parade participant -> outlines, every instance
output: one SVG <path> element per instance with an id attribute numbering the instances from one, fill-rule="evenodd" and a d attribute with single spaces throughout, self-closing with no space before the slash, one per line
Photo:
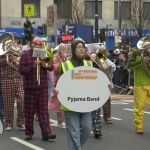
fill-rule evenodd
<path id="1" fill-rule="evenodd" d="M 49 103 L 49 108 L 52 112 L 53 111 L 57 113 L 57 122 L 58 120 L 57 124 L 59 127 L 63 127 L 62 121 L 63 122 L 64 120 L 64 112 L 60 109 L 60 105 L 61 105 L 56 94 L 55 95 L 54 89 L 60 75 L 60 71 L 61 65 L 60 67 L 61 62 L 64 62 L 65 60 L 66 54 L 65 56 L 66 52 L 66 45 L 63 43 L 62 43 L 58 46 L 57 53 L 54 58 L 54 69 L 53 73 L 54 77 L 53 82 L 53 88 L 50 96 Z"/>
<path id="2" fill-rule="evenodd" d="M 13 127 L 14 113 L 14 103 L 16 99 L 17 107 L 17 117 L 16 122 L 17 126 L 23 130 L 25 130 L 24 121 L 24 97 L 23 82 L 23 78 L 18 71 L 18 70 L 15 69 L 7 63 L 6 55 L 2 55 L 0 59 L 1 74 L 2 80 L 2 93 L 4 106 L 5 120 L 5 130 L 7 131 L 11 131 Z M 17 33 L 12 33 L 14 37 L 13 45 L 14 44 L 18 46 L 19 36 Z M 9 62 L 12 62 L 15 58 L 15 56 L 11 55 L 7 58 L 9 58 Z M 16 67 L 18 67 L 17 65 Z"/>
<path id="3" fill-rule="evenodd" d="M 68 109 L 62 105 L 61 104 L 61 109 L 64 110 L 65 114 L 66 124 L 66 128 L 68 144 L 68 149 L 71 150 L 81 150 L 81 148 L 88 138 L 92 128 L 92 125 L 91 112 L 82 113 L 78 112 L 75 112 Z M 65 65 L 65 63 L 62 63 L 61 67 L 62 73 L 65 73 L 67 71 L 66 68 L 70 69 L 68 70 L 75 68 L 73 67 L 86 66 L 91 66 L 92 68 L 92 63 L 83 59 L 83 57 L 85 53 L 85 45 L 83 41 L 78 40 L 74 40 L 71 44 L 72 53 L 72 57 L 71 60 L 67 60 L 67 61 Z M 58 92 L 56 88 L 54 90 L 57 95 L 59 91 Z M 64 66 L 67 64 L 68 68 Z"/>
<path id="4" fill-rule="evenodd" d="M 52 86 L 53 74 L 52 72 L 47 70 L 47 75 L 48 89 L 48 99 L 49 101 L 50 94 L 52 90 Z M 48 51 L 49 49 L 48 41 L 48 37 L 45 35 L 43 35 L 40 37 L 42 41 L 42 49 Z M 38 121 L 39 121 L 37 109 L 35 115 L 35 120 Z M 54 56 L 53 55 L 48 56 L 51 57 L 53 60 Z M 51 51 L 50 49 L 49 53 Z M 52 54 L 52 52 L 50 53 Z"/>
<path id="5" fill-rule="evenodd" d="M 2 95 L 2 89 L 1 88 L 2 80 L 0 76 L 0 121 L 1 119 L 3 123 L 4 121 L 4 107 Z M 1 68 L 0 71 L 1 73 Z"/>
<path id="6" fill-rule="evenodd" d="M 145 47 L 137 46 L 139 49 L 133 51 L 129 60 L 127 64 L 126 68 L 130 69 L 134 69 L 134 120 L 135 132 L 138 134 L 143 134 L 143 128 L 144 110 L 144 106 L 145 102 L 147 104 L 149 109 L 150 109 L 150 100 L 149 102 L 150 97 L 149 92 L 150 94 L 150 78 L 146 68 L 144 64 L 146 63 L 148 67 L 148 71 L 149 70 L 150 54 L 150 46 L 149 44 Z M 144 45 L 144 43 L 142 40 L 142 44 L 139 45 Z M 145 41 L 148 43 L 150 43 L 146 41 L 148 40 Z M 139 40 L 138 44 L 140 42 Z"/>
<path id="7" fill-rule="evenodd" d="M 110 124 L 113 122 L 111 118 L 111 98 L 109 97 L 105 104 L 103 106 L 103 118 L 105 122 L 105 123 Z M 111 60 L 107 59 L 106 58 L 106 62 L 108 66 L 107 70 L 108 69 L 110 73 L 110 74 L 114 74 L 112 73 L 116 70 L 116 66 Z M 111 77 L 109 77 L 110 82 L 113 86 L 112 77 L 112 75 Z"/>
<path id="8" fill-rule="evenodd" d="M 61 109 L 64 110 L 65 114 L 66 124 L 66 128 L 68 144 L 68 149 L 71 150 L 81 150 L 81 148 L 88 138 L 92 128 L 91 112 L 83 113 L 76 112 L 70 111 L 66 108 L 63 106 L 62 105 Z M 71 44 L 72 54 L 72 56 L 71 60 L 67 60 L 72 64 L 73 67 L 83 66 L 85 65 L 83 60 L 83 56 L 85 52 L 85 47 L 84 42 L 76 40 L 74 40 Z M 65 73 L 65 70 L 61 66 L 62 73 Z M 57 94 L 57 90 L 55 89 L 54 90 Z M 90 64 L 92 65 L 91 62 Z M 63 63 L 62 64 L 63 66 Z M 69 66 L 68 67 L 69 69 Z"/>
<path id="9" fill-rule="evenodd" d="M 20 74 L 22 74 L 24 78 L 24 84 L 25 98 L 24 103 L 25 101 L 25 136 L 26 134 L 25 140 L 31 140 L 34 133 L 33 125 L 35 110 L 37 109 L 39 120 L 39 122 L 42 134 L 42 140 L 45 141 L 51 139 L 55 139 L 56 137 L 56 135 L 51 133 L 50 124 L 48 110 L 48 94 L 47 75 L 47 70 L 53 71 L 53 66 L 47 69 L 45 68 L 41 65 L 41 61 L 32 56 L 34 48 L 41 48 L 42 46 L 42 42 L 41 38 L 37 37 L 35 37 L 32 41 L 31 46 L 32 48 L 22 54 L 19 65 L 19 70 Z M 41 75 L 40 81 L 40 85 L 38 85 L 37 80 L 37 65 L 39 65 L 40 69 L 40 77 Z"/>
<path id="10" fill-rule="evenodd" d="M 14 44 L 17 45 L 17 48 L 18 46 L 21 51 L 23 47 L 23 46 L 24 45 L 20 44 L 19 43 L 20 36 L 15 32 L 12 32 L 12 33 L 14 37 Z"/>
<path id="11" fill-rule="evenodd" d="M 100 138 L 102 136 L 101 127 L 101 116 L 100 118 L 101 113 L 101 109 L 99 108 L 91 112 L 92 116 L 92 128 L 94 136 L 96 139 Z M 83 59 L 89 61 L 91 61 L 93 63 L 93 67 L 94 67 L 101 70 L 101 69 L 96 63 L 95 64 L 93 60 L 94 58 L 92 60 L 92 56 L 88 51 L 88 44 L 85 44 L 85 53 Z"/>
<path id="12" fill-rule="evenodd" d="M 93 62 L 93 66 L 98 69 L 99 69 L 105 73 L 106 73 L 106 74 L 110 80 L 111 85 L 112 83 L 112 72 L 116 70 L 116 67 L 114 63 L 107 58 L 103 58 L 101 59 L 105 59 L 107 66 L 108 64 L 107 68 L 103 69 L 102 65 L 100 65 L 99 60 L 96 60 L 96 58 L 89 54 L 87 50 L 86 57 L 87 59 L 85 60 L 89 59 Z M 102 136 L 101 127 L 101 119 L 100 115 L 101 113 L 101 109 L 99 108 L 96 110 L 92 111 L 92 121 L 93 129 L 93 133 L 95 137 L 96 138 L 100 138 Z M 106 123 L 112 123 L 111 114 L 111 101 L 110 97 L 109 97 L 105 104 L 103 106 L 103 117 Z M 101 54 L 102 53 L 105 51 L 107 54 L 105 45 L 102 44 L 96 48 L 97 51 L 97 49 L 101 50 Z"/>
<path id="13" fill-rule="evenodd" d="M 54 58 L 53 49 L 52 51 L 51 47 L 49 47 L 48 41 L 48 37 L 45 35 L 41 36 L 41 38 L 43 43 L 42 45 L 42 49 L 47 50 L 51 50 L 48 52 L 52 53 L 48 56 L 51 57 L 53 60 Z M 48 100 L 49 98 L 52 90 L 52 86 L 53 74 L 52 72 L 47 70 L 47 74 L 48 86 Z"/>
<path id="14" fill-rule="evenodd" d="M 116 71 L 116 66 L 114 62 L 113 62 L 108 58 L 109 54 L 104 44 L 103 48 L 101 45 L 102 48 L 99 48 L 103 50 L 104 54 L 107 54 L 107 58 L 105 58 L 105 60 L 107 67 L 104 67 L 106 68 L 102 70 L 107 76 L 109 78 L 110 82 L 112 85 L 113 87 L 112 77 L 113 79 L 113 72 Z M 105 122 L 105 123 L 110 124 L 113 122 L 111 118 L 111 98 L 109 97 L 105 104 L 103 106 L 103 118 Z"/>

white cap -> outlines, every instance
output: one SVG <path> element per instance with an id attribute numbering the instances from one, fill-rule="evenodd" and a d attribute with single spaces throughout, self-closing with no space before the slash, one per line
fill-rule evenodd
<path id="1" fill-rule="evenodd" d="M 117 51 L 119 55 L 120 51 L 117 47 L 117 50 L 116 48 L 114 52 Z"/>

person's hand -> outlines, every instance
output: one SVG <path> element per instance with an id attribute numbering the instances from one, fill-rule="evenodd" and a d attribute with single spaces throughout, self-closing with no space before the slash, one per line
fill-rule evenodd
<path id="1" fill-rule="evenodd" d="M 109 89 L 111 90 L 112 88 L 112 84 L 108 84 Z"/>
<path id="2" fill-rule="evenodd" d="M 142 59 L 146 62 L 148 62 L 150 59 L 150 57 L 148 56 L 147 56 Z"/>
<path id="3" fill-rule="evenodd" d="M 38 58 L 38 60 L 35 60 L 33 66 L 35 68 L 37 68 L 37 63 L 39 66 L 41 62 Z"/>
<path id="4" fill-rule="evenodd" d="M 11 61 L 15 60 L 15 56 L 11 55 L 9 55 L 9 60 Z"/>
<path id="5" fill-rule="evenodd" d="M 108 70 L 113 70 L 113 67 L 112 66 L 108 66 Z"/>
<path id="6" fill-rule="evenodd" d="M 54 92 L 57 96 L 59 92 L 56 88 L 55 89 L 54 87 Z"/>
<path id="7" fill-rule="evenodd" d="M 120 68 L 120 66 L 117 66 L 117 68 Z"/>

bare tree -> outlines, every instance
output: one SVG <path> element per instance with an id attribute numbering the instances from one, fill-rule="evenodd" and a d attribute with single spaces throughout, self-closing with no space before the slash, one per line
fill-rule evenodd
<path id="1" fill-rule="evenodd" d="M 129 19 L 125 19 L 123 20 L 122 18 L 122 27 L 126 28 L 127 29 L 133 29 L 137 30 L 138 33 L 140 38 L 142 37 L 142 30 L 145 29 L 145 30 L 149 29 L 150 25 L 150 14 L 149 7 L 150 5 L 147 4 L 150 4 L 149 2 L 145 2 L 144 0 L 132 0 L 131 2 L 131 6 L 129 7 L 128 8 L 126 4 L 126 8 L 122 9 L 125 11 L 121 13 L 126 13 L 130 12 L 131 14 L 130 13 L 130 17 Z M 127 0 L 124 0 L 124 2 L 127 2 Z"/>
<path id="2" fill-rule="evenodd" d="M 86 18 L 85 20 L 84 11 L 84 1 L 82 0 L 59 0 L 59 3 L 57 3 L 58 19 L 58 27 L 60 27 L 64 24 L 90 24 L 90 23 Z"/>

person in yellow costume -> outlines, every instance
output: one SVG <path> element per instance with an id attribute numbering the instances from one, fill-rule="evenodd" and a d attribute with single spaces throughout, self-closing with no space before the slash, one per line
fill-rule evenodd
<path id="1" fill-rule="evenodd" d="M 134 120 L 135 132 L 138 134 L 143 134 L 143 128 L 144 110 L 144 104 L 147 103 L 149 110 L 150 108 L 150 77 L 148 73 L 144 64 L 149 64 L 150 62 L 150 44 L 148 44 L 143 50 L 143 46 L 142 47 L 138 47 L 138 43 L 137 46 L 139 49 L 133 51 L 126 67 L 126 68 L 130 69 L 134 69 Z M 143 42 L 142 46 L 143 45 L 144 45 L 145 42 Z"/>

